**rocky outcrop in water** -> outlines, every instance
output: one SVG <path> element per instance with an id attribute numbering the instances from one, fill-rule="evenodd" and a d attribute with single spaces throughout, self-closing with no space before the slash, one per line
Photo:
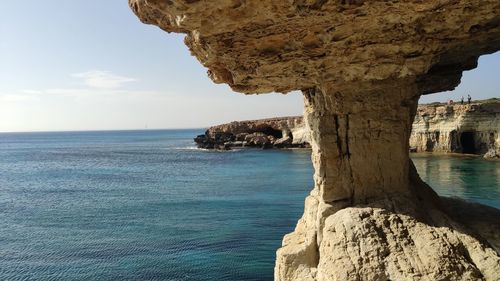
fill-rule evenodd
<path id="1" fill-rule="evenodd" d="M 257 147 L 266 149 L 269 148 L 299 148 L 310 147 L 309 131 L 306 126 L 301 116 L 293 117 L 282 117 L 256 120 L 238 121 L 210 127 L 203 135 L 197 136 L 194 140 L 199 148 L 226 150 L 237 147 Z"/>
<path id="2" fill-rule="evenodd" d="M 476 68 L 478 56 L 500 50 L 500 4 L 498 0 L 382 1 L 347 0 L 292 0 L 288 1 L 228 0 L 211 1 L 205 0 L 174 1 L 166 0 L 128 0 L 132 9 L 144 23 L 154 24 L 166 31 L 186 34 L 185 41 L 191 52 L 208 70 L 209 77 L 216 83 L 226 83 L 235 91 L 249 94 L 301 90 L 304 96 L 305 122 L 311 132 L 312 161 L 315 169 L 313 192 L 306 198 L 304 214 L 294 232 L 284 238 L 282 248 L 278 250 L 275 271 L 275 280 L 499 280 L 500 265 L 498 213 L 488 208 L 473 220 L 460 220 L 449 209 L 450 202 L 437 196 L 419 177 L 409 157 L 409 138 L 420 95 L 450 90 L 458 86 L 463 71 Z M 479 208 L 471 207 L 474 214 Z"/>
<path id="3" fill-rule="evenodd" d="M 450 152 L 480 154 L 485 154 L 490 157 L 497 157 L 494 155 L 500 155 L 500 100 L 494 101 L 471 104 L 439 105 L 426 105 L 418 107 L 410 138 L 410 146 L 414 151 L 421 152 Z"/>

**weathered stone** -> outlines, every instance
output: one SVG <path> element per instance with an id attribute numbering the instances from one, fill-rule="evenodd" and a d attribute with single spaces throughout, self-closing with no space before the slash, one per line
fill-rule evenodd
<path id="1" fill-rule="evenodd" d="M 236 135 L 236 140 L 239 141 L 244 141 L 247 134 L 248 133 L 239 133 L 237 134 Z M 207 130 L 210 131 L 210 130 L 211 129 Z"/>
<path id="2" fill-rule="evenodd" d="M 499 153 L 498 154 L 496 150 L 492 148 L 493 149 L 490 149 L 485 153 L 483 157 L 487 159 L 500 158 L 500 154 Z"/>
<path id="3" fill-rule="evenodd" d="M 185 40 L 192 53 L 205 66 L 214 82 L 227 84 L 235 91 L 249 93 L 284 92 L 301 89 L 304 93 L 306 122 L 312 133 L 311 141 L 315 171 L 315 187 L 305 205 L 305 212 L 295 231 L 284 238 L 283 248 L 278 251 L 275 275 L 277 280 L 447 280 L 498 280 L 500 259 L 498 251 L 476 222 L 460 221 L 453 217 L 444 206 L 449 202 L 441 200 L 418 176 L 408 156 L 410 131 L 420 95 L 452 89 L 459 83 L 462 71 L 475 68 L 480 55 L 500 50 L 500 4 L 498 0 L 384 1 L 338 1 L 294 0 L 289 1 L 233 0 L 207 1 L 129 0 L 130 6 L 143 22 L 157 25 L 166 31 L 187 33 Z M 400 209 L 404 209 L 404 217 L 398 215 Z M 469 231 L 465 224 L 477 229 Z M 478 218 L 484 220 L 490 212 Z"/>
<path id="4" fill-rule="evenodd" d="M 243 147 L 246 143 L 243 141 L 235 141 L 231 143 L 231 147 Z"/>
<path id="5" fill-rule="evenodd" d="M 456 227 L 448 222 L 446 217 L 433 217 L 435 224 L 431 225 L 401 211 L 395 211 L 379 208 L 374 204 L 364 207 L 345 208 L 328 217 L 323 228 L 323 241 L 320 246 L 320 260 L 316 280 L 375 280 L 497 280 L 500 264 L 495 258 L 495 251 L 491 248 L 480 250 L 483 246 L 473 235 Z"/>
<path id="6" fill-rule="evenodd" d="M 289 137 L 284 137 L 279 139 L 274 142 L 274 146 L 279 148 L 288 147 L 292 145 L 292 143 L 293 139 Z"/>
<path id="7" fill-rule="evenodd" d="M 281 148 L 308 147 L 310 136 L 308 128 L 304 124 L 303 118 L 299 116 L 293 117 L 284 117 L 234 122 L 210 127 L 203 135 L 197 136 L 194 140 L 199 148 L 206 148 L 210 149 L 219 147 L 218 144 L 229 142 L 231 147 L 235 143 L 234 140 L 239 141 L 244 141 L 247 146 L 270 148 L 274 147 Z"/>
<path id="8" fill-rule="evenodd" d="M 485 154 L 485 158 L 491 158 L 500 155 L 500 100 L 495 99 L 476 101 L 471 104 L 461 104 L 449 105 L 437 103 L 429 104 L 422 104 L 418 106 L 410 137 L 410 152 L 446 152 Z M 311 140 L 308 126 L 303 122 L 302 117 L 298 116 L 235 122 L 211 127 L 207 130 L 207 135 L 196 136 L 195 141 L 199 147 L 206 148 L 208 143 L 215 142 L 212 136 L 217 132 L 235 135 L 236 140 L 243 141 L 248 134 L 258 130 L 282 131 L 282 138 L 278 139 L 271 135 L 267 135 L 269 140 L 276 148 L 308 147 Z M 246 129 L 250 131 L 247 133 L 238 133 Z"/>
<path id="9" fill-rule="evenodd" d="M 441 152 L 451 152 L 485 154 L 490 149 L 500 154 L 500 101 L 491 101 L 487 102 L 479 102 L 474 104 L 436 105 L 427 105 L 419 106 L 415 119 L 410 139 L 410 146 L 414 148 L 418 152 L 428 151 Z"/>
<path id="10" fill-rule="evenodd" d="M 454 1 L 450 0 L 438 1 L 323 1 L 304 0 L 282 1 L 239 0 L 195 1 L 130 0 L 130 6 L 143 22 L 157 25 L 168 32 L 179 32 L 187 34 L 185 41 L 194 56 L 209 69 L 209 76 L 217 83 L 227 83 L 236 91 L 250 93 L 282 92 L 315 87 L 322 84 L 351 84 L 354 88 L 356 81 L 370 81 L 416 77 L 424 92 L 435 92 L 453 88 L 459 80 L 463 69 L 475 68 L 478 55 L 497 51 L 500 40 L 498 33 L 498 0 Z"/>

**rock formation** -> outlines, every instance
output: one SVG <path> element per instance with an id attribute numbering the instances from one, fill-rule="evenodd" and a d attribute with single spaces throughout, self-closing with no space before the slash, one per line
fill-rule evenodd
<path id="1" fill-rule="evenodd" d="M 459 220 L 450 214 L 447 200 L 440 199 L 418 176 L 408 154 L 410 133 L 420 95 L 453 89 L 459 83 L 462 71 L 476 67 L 478 56 L 500 50 L 500 4 L 498 0 L 380 1 L 348 0 L 300 0 L 278 1 L 244 0 L 128 0 L 132 9 L 144 23 L 154 24 L 167 31 L 185 33 L 185 41 L 191 52 L 208 70 L 209 77 L 216 83 L 226 83 L 235 91 L 247 93 L 285 92 L 302 89 L 305 103 L 305 120 L 311 132 L 315 187 L 306 200 L 304 213 L 294 232 L 284 238 L 282 248 L 278 250 L 275 271 L 275 280 L 499 280 L 500 262 L 498 244 L 499 222 L 481 224 L 496 210 L 485 211 L 472 222 Z M 487 231 L 480 225 L 485 225 L 494 231 Z"/>
<path id="2" fill-rule="evenodd" d="M 494 155 L 500 155 L 500 101 L 495 102 L 468 104 L 463 105 L 459 104 L 451 105 L 431 105 L 419 106 L 415 119 L 410 139 L 410 145 L 415 151 L 420 152 L 428 151 L 469 153 L 484 154 L 488 152 Z"/>
<path id="3" fill-rule="evenodd" d="M 500 157 L 500 100 L 493 99 L 485 101 L 477 101 L 471 104 L 459 104 L 449 105 L 437 103 L 431 104 L 422 104 L 418 106 L 410 138 L 410 152 L 432 152 L 482 154 L 491 154 L 491 157 Z M 210 127 L 204 134 L 197 137 L 195 141 L 200 148 L 217 149 L 227 149 L 233 147 L 240 147 L 249 146 L 282 148 L 299 147 L 309 147 L 310 139 L 310 133 L 301 116 L 295 116 L 233 122 Z"/>
<path id="4" fill-rule="evenodd" d="M 228 150 L 234 147 L 251 147 L 274 148 L 285 148 L 308 147 L 310 142 L 309 131 L 304 122 L 302 116 L 296 116 L 292 117 L 282 117 L 256 120 L 240 121 L 236 121 L 211 127 L 202 135 L 197 136 L 194 140 L 199 148 Z"/>

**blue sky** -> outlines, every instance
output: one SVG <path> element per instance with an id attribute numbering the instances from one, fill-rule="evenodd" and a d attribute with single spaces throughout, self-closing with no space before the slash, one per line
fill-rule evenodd
<path id="1" fill-rule="evenodd" d="M 22 1 L 5 1 L 2 5 L 3 14 L 0 18 L 0 131 L 86 130 L 203 127 L 227 121 L 302 114 L 302 98 L 299 93 L 244 96 L 233 92 L 225 85 L 216 85 L 206 76 L 206 70 L 192 57 L 182 42 L 184 36 L 177 34 L 167 34 L 156 27 L 142 24 L 130 10 L 126 0 L 73 0 L 69 1 L 51 0 L 26 0 Z M 426 102 L 458 97 L 469 92 L 475 98 L 499 97 L 498 86 L 494 85 L 500 58 L 499 53 L 480 58 L 479 68 L 464 75 L 463 82 L 456 91 L 427 96 L 422 99 Z"/>

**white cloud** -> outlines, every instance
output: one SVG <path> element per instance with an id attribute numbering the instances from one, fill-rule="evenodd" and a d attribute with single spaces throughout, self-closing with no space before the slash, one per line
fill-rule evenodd
<path id="1" fill-rule="evenodd" d="M 105 99 L 103 98 L 120 99 L 169 99 L 174 98 L 179 95 L 172 93 L 164 93 L 156 91 L 138 90 L 112 89 L 81 88 L 51 88 L 40 91 L 47 96 L 52 96 L 74 98 Z"/>
<path id="2" fill-rule="evenodd" d="M 137 81 L 137 79 L 123 76 L 116 75 L 108 71 L 92 70 L 87 72 L 72 74 L 73 77 L 78 78 L 82 78 L 87 86 L 94 88 L 101 89 L 114 89 L 122 87 L 125 83 Z"/>

